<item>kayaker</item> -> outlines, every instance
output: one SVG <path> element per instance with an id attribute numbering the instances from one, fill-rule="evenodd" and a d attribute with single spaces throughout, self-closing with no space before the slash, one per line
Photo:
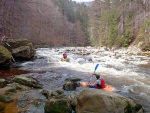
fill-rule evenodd
<path id="1" fill-rule="evenodd" d="M 66 61 L 67 59 L 67 54 L 65 52 L 63 55 L 63 58 L 61 58 L 61 61 Z"/>
<path id="2" fill-rule="evenodd" d="M 105 82 L 103 78 L 102 79 L 99 73 L 97 73 L 92 74 L 96 77 L 96 81 L 94 83 L 90 82 L 88 86 L 88 87 L 93 88 L 99 88 L 97 89 L 101 88 L 105 88 Z"/>
<path id="3" fill-rule="evenodd" d="M 65 59 L 67 59 L 67 54 L 65 52 L 63 55 L 64 60 Z"/>

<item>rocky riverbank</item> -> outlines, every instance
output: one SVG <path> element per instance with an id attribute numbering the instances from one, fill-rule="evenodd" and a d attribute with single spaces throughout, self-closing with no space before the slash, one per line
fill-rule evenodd
<path id="1" fill-rule="evenodd" d="M 1 41 L 0 48 L 0 62 L 1 68 L 4 67 L 8 67 L 14 62 L 18 60 L 28 60 L 34 57 L 35 55 L 35 50 L 31 42 L 27 39 L 8 39 L 4 40 L 2 43 Z"/>
<path id="2" fill-rule="evenodd" d="M 98 113 L 113 113 L 111 112 L 118 113 L 144 113 L 144 111 L 141 105 L 137 104 L 130 99 L 129 99 L 118 94 L 97 89 L 86 88 L 79 93 L 79 96 L 78 94 L 74 92 L 77 89 L 73 88 L 75 87 L 75 83 L 81 79 L 76 78 L 72 78 L 68 79 L 65 85 L 66 88 L 67 86 L 67 90 L 73 91 L 72 93 L 65 94 L 63 90 L 58 90 L 54 91 L 43 89 L 42 90 L 42 86 L 36 79 L 29 77 L 23 77 L 17 76 L 12 78 L 9 81 L 4 79 L 0 79 L 0 87 L 1 85 L 0 92 L 0 110 L 9 113 L 23 113 L 28 111 L 29 110 L 30 112 L 30 107 L 36 109 L 37 109 L 37 113 L 42 113 L 40 112 L 49 113 L 71 113 L 72 111 L 76 111 L 76 113 L 82 113 L 86 112 L 91 113 L 95 112 Z M 12 104 L 15 110 L 10 112 L 8 109 L 10 105 L 11 104 Z M 36 98 L 35 95 L 35 91 L 36 92 L 45 96 L 45 98 L 41 96 Z M 43 107 L 43 111 L 38 110 L 37 106 L 41 106 L 42 105 Z M 68 83 L 69 80 L 71 84 Z"/>

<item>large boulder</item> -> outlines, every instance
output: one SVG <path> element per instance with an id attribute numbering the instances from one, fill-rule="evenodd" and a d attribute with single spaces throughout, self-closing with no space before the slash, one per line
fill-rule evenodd
<path id="1" fill-rule="evenodd" d="M 31 42 L 27 39 L 7 39 L 5 42 L 5 47 L 6 47 L 11 51 L 12 55 L 16 58 L 25 59 L 29 59 L 35 56 L 35 51 L 33 46 Z"/>
<path id="2" fill-rule="evenodd" d="M 4 46 L 0 45 L 0 63 L 1 67 L 4 66 L 9 66 L 11 63 L 12 56 L 10 51 L 6 48 Z"/>
<path id="3" fill-rule="evenodd" d="M 62 93 L 58 93 L 58 91 L 55 92 L 43 90 L 45 91 L 41 92 L 45 95 L 46 93 L 46 96 L 48 99 L 45 105 L 44 110 L 45 108 L 45 113 L 71 113 L 72 109 L 69 98 L 65 95 Z"/>
<path id="4" fill-rule="evenodd" d="M 86 88 L 80 93 L 77 99 L 76 112 L 77 113 L 143 113 L 143 109 L 141 105 L 134 103 L 131 99 L 127 98 L 115 93 L 103 91 L 103 90 L 94 89 Z"/>

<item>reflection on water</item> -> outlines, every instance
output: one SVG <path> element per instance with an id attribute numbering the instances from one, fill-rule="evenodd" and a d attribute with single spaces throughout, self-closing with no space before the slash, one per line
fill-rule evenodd
<path id="1" fill-rule="evenodd" d="M 29 73 L 31 71 L 17 69 L 15 68 L 11 68 L 13 69 L 6 69 L 0 70 L 0 77 L 6 77 L 18 75 L 23 74 Z"/>
<path id="2" fill-rule="evenodd" d="M 0 102 L 0 106 L 4 107 L 4 111 L 0 112 L 3 113 L 17 113 L 21 110 L 17 107 L 17 101 L 13 101 L 9 103 L 4 103 Z"/>

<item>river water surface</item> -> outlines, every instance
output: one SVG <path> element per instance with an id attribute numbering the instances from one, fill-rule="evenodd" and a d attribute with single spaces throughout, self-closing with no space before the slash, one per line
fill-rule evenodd
<path id="1" fill-rule="evenodd" d="M 136 102 L 141 104 L 144 108 L 146 113 L 150 113 L 150 68 L 146 68 L 141 65 L 147 64 L 150 60 L 150 58 L 145 56 L 139 56 L 135 54 L 129 54 L 126 50 L 106 51 L 103 49 L 91 47 L 85 47 L 87 48 L 79 47 L 69 47 L 67 48 L 40 48 L 36 49 L 36 55 L 37 59 L 30 61 L 15 64 L 19 69 L 24 71 L 28 71 L 30 73 L 24 74 L 21 75 L 26 76 L 31 76 L 38 79 L 43 85 L 43 88 L 46 89 L 52 90 L 61 89 L 62 91 L 62 86 L 65 82 L 65 79 L 69 77 L 77 77 L 82 79 L 82 81 L 89 81 L 94 70 L 96 64 L 100 64 L 97 70 L 96 71 L 101 73 L 101 77 L 105 78 L 106 83 L 113 86 L 117 89 L 121 91 L 122 92 L 116 92 L 126 97 L 128 97 L 132 99 Z M 68 53 L 68 58 L 70 58 L 70 62 L 64 62 L 60 61 L 64 52 Z M 84 88 L 79 87 L 78 89 L 77 87 L 77 92 L 78 92 Z"/>

